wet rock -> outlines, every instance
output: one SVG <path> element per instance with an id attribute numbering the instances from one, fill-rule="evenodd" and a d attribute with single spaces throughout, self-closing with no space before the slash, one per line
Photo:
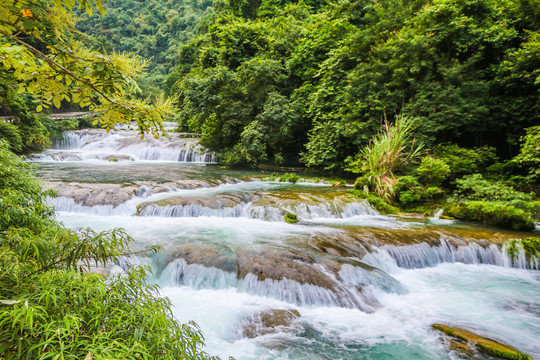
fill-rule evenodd
<path id="1" fill-rule="evenodd" d="M 306 256 L 284 251 L 275 251 L 261 254 L 245 253 L 238 254 L 238 277 L 243 278 L 250 273 L 257 276 L 258 280 L 262 281 L 266 279 L 280 280 L 287 279 L 296 281 L 302 284 L 310 284 L 329 289 L 334 289 L 335 285 L 333 280 L 312 265 L 314 260 Z"/>
<path id="2" fill-rule="evenodd" d="M 229 195 L 217 195 L 210 197 L 181 196 L 173 196 L 163 199 L 157 201 L 149 202 L 142 203 L 140 206 L 142 207 L 150 205 L 165 206 L 177 206 L 198 205 L 209 208 L 213 209 L 217 209 L 227 207 L 233 207 L 241 203 L 243 199 L 239 196 Z"/>
<path id="3" fill-rule="evenodd" d="M 60 197 L 61 196 L 74 199 L 76 202 L 85 206 L 108 205 L 112 205 L 115 207 L 131 199 L 132 197 L 139 188 L 139 186 L 132 184 L 112 184 L 90 183 L 72 183 L 52 182 L 42 183 L 43 190 L 54 189 Z"/>
<path id="4" fill-rule="evenodd" d="M 183 196 L 173 196 L 163 199 L 155 201 L 143 202 L 137 206 L 137 215 L 146 214 L 145 209 L 152 211 L 156 210 L 156 207 L 173 207 L 181 208 L 189 206 L 196 206 L 215 210 L 219 209 L 230 208 L 240 204 L 244 200 L 240 196 L 224 194 L 220 194 L 209 197 Z"/>
<path id="5" fill-rule="evenodd" d="M 107 155 L 102 157 L 102 160 L 106 160 L 111 162 L 126 161 L 133 161 L 135 160 L 132 156 L 124 154 L 110 154 L 112 155 Z"/>
<path id="6" fill-rule="evenodd" d="M 314 263 L 313 259 L 304 255 L 296 254 L 286 251 L 271 251 L 260 254 L 248 253 L 239 253 L 237 259 L 238 269 L 238 278 L 244 280 L 243 290 L 257 295 L 274 297 L 281 300 L 303 306 L 315 305 L 338 306 L 348 308 L 356 308 L 366 312 L 372 312 L 380 305 L 374 297 L 369 294 L 365 294 L 361 286 L 346 286 L 339 281 L 336 274 L 323 264 Z"/>
<path id="7" fill-rule="evenodd" d="M 43 190 L 54 189 L 60 197 L 61 196 L 74 199 L 76 203 L 86 206 L 107 205 L 112 205 L 115 207 L 129 200 L 134 196 L 148 196 L 148 195 L 184 189 L 191 189 L 213 187 L 220 185 L 224 181 L 210 180 L 178 180 L 178 181 L 159 184 L 144 181 L 138 182 L 120 184 L 100 183 L 57 182 L 43 182 L 42 185 Z M 241 197 L 230 195 L 218 195 L 216 198 L 220 206 L 233 206 L 241 201 Z"/>
<path id="8" fill-rule="evenodd" d="M 292 333 L 300 331 L 303 328 L 298 324 L 294 322 L 300 318 L 300 314 L 296 309 L 284 310 L 272 309 L 270 310 L 261 312 L 254 315 L 250 318 L 243 321 L 241 328 L 243 336 L 249 338 L 253 338 L 264 335 L 278 333 Z"/>
<path id="9" fill-rule="evenodd" d="M 190 245 L 182 248 L 176 253 L 175 258 L 180 258 L 185 260 L 187 264 L 199 264 L 208 267 L 214 267 L 227 272 L 236 272 L 237 270 L 236 260 L 229 254 L 225 254 L 220 252 L 216 249 L 206 247 L 202 247 L 194 245 Z"/>
<path id="10" fill-rule="evenodd" d="M 471 354 L 473 349 L 477 349 L 481 353 L 500 359 L 529 360 L 532 360 L 532 357 L 502 343 L 486 338 L 480 336 L 464 329 L 455 328 L 440 324 L 432 324 L 433 328 L 440 331 L 453 340 L 453 350 L 458 351 L 464 351 Z"/>

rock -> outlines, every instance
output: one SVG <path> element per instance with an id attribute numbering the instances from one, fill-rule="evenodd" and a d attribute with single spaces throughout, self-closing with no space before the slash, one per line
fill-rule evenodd
<path id="1" fill-rule="evenodd" d="M 288 213 L 284 216 L 284 220 L 288 223 L 294 224 L 299 222 L 296 215 L 289 212 L 286 212 Z"/>
<path id="2" fill-rule="evenodd" d="M 339 182 L 335 182 L 331 185 L 334 187 L 343 187 L 346 185 L 342 182 L 338 181 Z"/>
<path id="3" fill-rule="evenodd" d="M 500 359 L 527 360 L 533 360 L 530 356 L 520 352 L 512 347 L 490 339 L 482 337 L 478 335 L 463 329 L 455 328 L 440 324 L 432 324 L 433 328 L 442 332 L 448 336 L 466 343 L 466 344 L 455 346 L 453 350 L 467 350 L 471 348 L 471 345 L 483 353 Z M 457 345 L 455 339 L 453 344 Z"/>
<path id="4" fill-rule="evenodd" d="M 261 254 L 251 253 L 239 253 L 237 259 L 239 279 L 246 279 L 248 274 L 252 275 L 246 283 L 248 292 L 253 291 L 260 296 L 262 287 L 262 296 L 269 296 L 300 305 L 323 304 L 348 308 L 356 308 L 366 312 L 373 312 L 380 304 L 370 296 L 366 296 L 361 288 L 343 286 L 337 279 L 337 275 L 333 271 L 338 271 L 340 265 L 332 267 L 317 265 L 310 257 L 285 251 L 269 251 Z M 285 286 L 280 286 L 277 282 L 281 282 Z M 306 288 L 302 285 L 311 285 Z"/>
<path id="5" fill-rule="evenodd" d="M 237 272 L 237 267 L 235 259 L 229 254 L 225 254 L 221 253 L 216 249 L 206 247 L 202 247 L 194 245 L 189 245 L 181 249 L 176 253 L 175 258 L 181 258 L 185 260 L 187 264 L 199 264 L 208 267 L 214 267 L 227 272 Z"/>
<path id="6" fill-rule="evenodd" d="M 173 207 L 198 206 L 215 210 L 226 208 L 231 208 L 243 202 L 242 196 L 223 194 L 219 194 L 211 197 L 191 196 L 172 196 L 160 200 L 143 202 L 137 206 L 137 215 L 145 214 L 144 210 L 147 208 L 151 209 L 157 207 Z"/>
<path id="7" fill-rule="evenodd" d="M 253 338 L 264 335 L 280 332 L 295 332 L 301 329 L 302 327 L 293 323 L 300 317 L 300 313 L 296 309 L 284 310 L 271 309 L 271 310 L 266 311 L 256 314 L 249 319 L 245 321 L 242 327 L 242 332 L 245 337 L 249 338 Z"/>
<path id="8" fill-rule="evenodd" d="M 249 273 L 256 275 L 259 281 L 263 281 L 268 278 L 274 280 L 280 280 L 287 279 L 296 281 L 302 284 L 310 284 L 329 289 L 334 289 L 335 285 L 333 280 L 312 266 L 313 260 L 306 256 L 300 255 L 285 251 L 275 251 L 261 254 L 245 253 L 240 253 L 238 257 L 238 278 L 243 278 Z"/>
<path id="9" fill-rule="evenodd" d="M 52 182 L 47 182 L 42 185 L 43 190 L 53 189 L 57 192 L 58 196 L 68 197 L 74 199 L 76 203 L 86 206 L 107 205 L 112 205 L 115 207 L 131 199 L 132 197 L 139 188 L 139 186 L 132 184 L 113 184 L 91 183 L 74 183 Z"/>

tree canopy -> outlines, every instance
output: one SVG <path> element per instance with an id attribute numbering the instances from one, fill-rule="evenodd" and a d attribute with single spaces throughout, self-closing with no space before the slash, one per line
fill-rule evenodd
<path id="1" fill-rule="evenodd" d="M 491 145 L 504 159 L 516 155 L 524 129 L 538 123 L 540 54 L 538 28 L 539 2 L 529 0 L 513 1 L 476 0 L 397 1 L 347 0 L 333 3 L 277 2 L 268 0 L 239 2 L 215 1 L 212 24 L 180 51 L 179 66 L 170 79 L 175 84 L 171 91 L 179 96 L 177 121 L 185 128 L 202 134 L 202 142 L 213 150 L 219 151 L 227 163 L 300 163 L 332 169 L 344 169 L 349 157 L 357 155 L 387 119 L 391 123 L 398 114 L 417 118 L 416 138 L 429 147 L 442 142 L 451 142 L 468 147 Z"/>
<path id="2" fill-rule="evenodd" d="M 72 10 L 76 5 L 90 16 L 93 12 L 94 7 L 103 12 L 102 0 L 89 1 L 55 0 L 5 0 L 0 5 L 0 56 L 1 70 L 13 78 L 18 87 L 18 93 L 27 93 L 32 95 L 36 111 L 39 112 L 52 106 L 59 108 L 64 101 L 76 103 L 82 108 L 100 113 L 98 123 L 110 130 L 118 122 L 126 123 L 136 121 L 142 134 L 150 131 L 156 135 L 162 130 L 160 109 L 166 108 L 163 103 L 153 106 L 143 100 L 136 100 L 131 96 L 140 90 L 134 79 L 145 67 L 146 62 L 137 57 L 123 53 L 103 54 L 84 45 L 82 35 L 74 28 L 74 17 Z"/>

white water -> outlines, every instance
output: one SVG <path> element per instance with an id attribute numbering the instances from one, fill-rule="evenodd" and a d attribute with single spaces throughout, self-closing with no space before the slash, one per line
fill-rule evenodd
<path id="1" fill-rule="evenodd" d="M 147 135 L 144 139 L 140 139 L 138 132 L 133 130 L 113 130 L 109 133 L 101 129 L 69 131 L 63 134 L 63 138 L 57 140 L 53 149 L 47 151 L 42 154 L 33 155 L 30 159 L 34 161 L 43 162 L 60 161 L 64 162 L 83 161 L 109 161 L 113 162 L 124 161 L 167 161 L 193 163 L 217 163 L 215 154 L 204 151 L 202 147 L 198 145 L 197 139 L 183 138 L 177 138 L 173 132 L 170 139 L 163 137 L 157 138 Z"/>
<path id="2" fill-rule="evenodd" d="M 118 265 L 147 264 L 154 268 L 154 279 L 162 288 L 162 295 L 171 298 L 174 314 L 180 322 L 197 321 L 205 335 L 207 351 L 223 358 L 252 359 L 460 359 L 456 354 L 448 353 L 430 324 L 441 323 L 462 327 L 505 342 L 540 360 L 540 274 L 538 260 L 527 259 L 523 251 L 512 261 L 503 246 L 493 244 L 486 247 L 452 234 L 452 228 L 461 224 L 452 221 L 407 219 L 380 215 L 360 199 L 354 201 L 331 187 L 259 182 L 237 182 L 189 190 L 171 189 L 167 192 L 138 191 L 129 201 L 119 205 L 84 206 L 70 198 L 62 197 L 49 200 L 57 209 L 57 218 L 70 228 L 91 227 L 98 231 L 123 226 L 135 240 L 134 248 L 139 249 L 149 245 L 161 245 L 161 252 L 150 258 L 128 258 Z M 278 309 L 297 309 L 301 316 L 288 325 L 266 330 L 254 338 L 247 337 L 243 329 L 265 312 Z M 93 136 L 90 132 L 85 143 L 74 143 L 81 159 L 89 159 L 96 153 L 112 153 L 116 134 Z M 106 167 L 107 181 L 113 182 L 116 169 L 129 167 L 129 163 L 93 162 L 87 160 L 70 170 L 75 178 L 85 178 L 77 173 L 98 166 Z M 128 172 L 130 181 L 142 181 L 145 172 L 152 172 L 157 162 L 138 162 L 136 171 Z M 197 199 L 198 204 L 159 206 L 151 203 L 174 197 Z M 215 206 L 220 196 L 225 195 L 240 199 L 236 206 Z M 282 219 L 286 211 L 294 212 L 301 221 L 297 224 L 288 224 Z M 401 243 L 389 241 L 405 232 L 411 241 Z M 430 230 L 430 243 L 420 242 Z M 140 215 L 136 216 L 137 206 L 146 203 Z M 241 272 L 242 264 L 251 263 L 247 272 Z M 168 152 L 161 144 L 160 155 Z M 185 179 L 173 177 L 166 181 Z M 111 271 L 122 271 L 120 266 Z"/>

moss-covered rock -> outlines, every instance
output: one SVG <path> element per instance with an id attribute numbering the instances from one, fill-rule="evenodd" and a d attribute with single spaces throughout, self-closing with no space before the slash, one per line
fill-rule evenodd
<path id="1" fill-rule="evenodd" d="M 294 224 L 299 222 L 296 215 L 289 212 L 288 211 L 284 217 L 284 220 L 288 223 Z"/>
<path id="2" fill-rule="evenodd" d="M 525 255 L 527 262 L 531 263 L 540 261 L 540 238 L 532 237 L 527 238 L 517 239 L 512 239 L 508 240 L 505 244 L 507 255 L 513 260 L 511 261 L 516 261 L 522 251 Z"/>
<path id="3" fill-rule="evenodd" d="M 469 331 L 440 324 L 432 324 L 433 328 L 440 331 L 450 337 L 475 346 L 479 351 L 491 356 L 501 359 L 524 360 L 532 360 L 532 357 L 517 350 L 509 346 L 493 340 L 482 337 Z"/>

